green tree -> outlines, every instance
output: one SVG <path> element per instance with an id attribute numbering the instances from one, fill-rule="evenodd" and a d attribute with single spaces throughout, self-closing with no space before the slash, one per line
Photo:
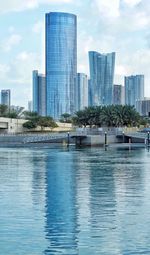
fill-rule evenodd
<path id="1" fill-rule="evenodd" d="M 61 115 L 60 122 L 65 123 L 71 123 L 72 119 L 71 121 L 71 115 L 67 113 L 65 113 Z"/>
<path id="2" fill-rule="evenodd" d="M 23 124 L 23 127 L 28 129 L 32 129 L 37 127 L 37 124 L 33 121 L 30 120 L 28 121 Z"/>
<path id="3" fill-rule="evenodd" d="M 140 124 L 141 118 L 139 114 L 135 109 L 133 106 L 125 105 L 124 106 L 120 105 L 107 105 L 109 106 L 104 106 L 88 107 L 83 110 L 76 112 L 72 119 L 74 125 L 82 126 L 86 127 L 87 126 L 93 127 L 91 126 L 100 126 L 98 127 L 105 126 L 111 127 L 128 126 L 136 126 Z"/>
<path id="4" fill-rule="evenodd" d="M 0 117 L 6 117 L 7 113 L 8 113 L 9 109 L 7 105 L 0 104 Z"/>
<path id="5" fill-rule="evenodd" d="M 39 114 L 36 112 L 24 111 L 22 114 L 22 115 L 25 119 L 32 120 L 36 120 L 40 118 Z"/>
<path id="6" fill-rule="evenodd" d="M 73 116 L 72 121 L 73 124 L 81 127 L 82 126 L 86 127 L 88 124 L 88 116 L 86 116 L 86 112 L 87 114 L 86 110 L 81 110 L 77 112 L 75 112 L 77 113 Z"/>
<path id="7" fill-rule="evenodd" d="M 38 124 L 41 128 L 42 131 L 44 128 L 44 127 L 48 127 L 52 129 L 51 130 L 56 127 L 58 127 L 58 126 L 55 121 L 54 121 L 52 117 L 40 117 L 37 123 L 37 126 Z"/>

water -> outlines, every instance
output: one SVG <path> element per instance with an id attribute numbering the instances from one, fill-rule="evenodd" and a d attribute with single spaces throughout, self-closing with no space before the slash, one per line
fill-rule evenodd
<path id="1" fill-rule="evenodd" d="M 150 153 L 146 149 L 132 150 L 108 149 L 108 151 L 99 148 L 85 149 L 77 150 L 73 148 L 68 149 L 60 147 L 51 148 L 47 148 L 0 148 L 0 254 L 3 255 L 65 255 L 115 255 L 150 254 Z"/>

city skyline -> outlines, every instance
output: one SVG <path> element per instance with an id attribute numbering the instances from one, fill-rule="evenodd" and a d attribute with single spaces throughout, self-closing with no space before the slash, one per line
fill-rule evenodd
<path id="1" fill-rule="evenodd" d="M 0 89 L 10 88 L 12 92 L 12 104 L 27 106 L 27 101 L 31 99 L 32 77 L 32 70 L 38 69 L 40 73 L 44 73 L 44 42 L 45 38 L 44 31 L 44 23 L 45 13 L 52 11 L 69 12 L 77 15 L 78 19 L 78 72 L 83 72 L 89 75 L 88 56 L 88 50 L 97 51 L 102 53 L 116 51 L 116 70 L 114 83 L 123 85 L 124 76 L 128 76 L 138 74 L 145 74 L 145 94 L 150 96 L 150 86 L 149 63 L 150 51 L 149 28 L 150 20 L 149 16 L 150 4 L 144 0 L 121 0 L 123 1 L 115 0 L 110 1 L 106 0 L 80 1 L 67 0 L 47 1 L 36 0 L 24 1 L 11 1 L 11 3 L 6 0 L 4 4 L 1 4 L 0 10 L 1 30 L 0 52 L 1 56 L 0 66 L 1 82 Z"/>

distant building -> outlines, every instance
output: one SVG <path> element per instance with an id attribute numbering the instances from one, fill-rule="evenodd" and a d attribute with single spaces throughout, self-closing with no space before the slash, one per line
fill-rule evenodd
<path id="1" fill-rule="evenodd" d="M 47 106 L 47 115 L 52 117 L 57 120 L 63 113 L 67 113 L 72 114 L 75 110 L 75 92 L 77 69 L 77 16 L 69 13 L 54 12 L 46 13 L 46 72 Z"/>
<path id="2" fill-rule="evenodd" d="M 150 117 L 150 98 L 145 97 L 143 100 L 137 100 L 136 103 L 136 109 L 138 109 L 139 114 L 142 116 L 146 116 Z"/>
<path id="3" fill-rule="evenodd" d="M 90 51 L 89 54 L 90 74 L 90 83 L 91 99 L 91 103 L 93 106 L 100 105 L 111 105 L 113 100 L 113 87 L 114 79 L 115 59 L 115 52 L 112 53 L 102 54 L 99 53 L 94 51 Z"/>
<path id="4" fill-rule="evenodd" d="M 33 111 L 33 105 L 32 101 L 28 101 L 28 111 L 31 112 Z"/>
<path id="5" fill-rule="evenodd" d="M 76 94 L 76 111 L 84 109 L 86 107 L 88 107 L 88 79 L 86 74 L 82 73 L 78 73 L 77 75 Z"/>
<path id="6" fill-rule="evenodd" d="M 38 74 L 38 71 L 36 70 L 34 71 L 33 72 L 33 111 L 38 113 L 38 114 L 42 116 L 46 116 L 46 80 L 44 75 L 42 74 Z"/>
<path id="7" fill-rule="evenodd" d="M 113 87 L 113 104 L 116 105 L 123 105 L 124 103 L 124 87 L 121 85 L 116 85 L 116 83 Z"/>
<path id="8" fill-rule="evenodd" d="M 133 105 L 139 112 L 139 109 L 137 109 L 136 101 L 140 101 L 144 99 L 144 75 L 134 75 L 126 77 L 125 78 L 125 104 L 129 105 Z"/>
<path id="9" fill-rule="evenodd" d="M 1 90 L 1 104 L 6 105 L 10 108 L 11 102 L 11 93 L 10 89 L 6 89 L 8 90 Z"/>
<path id="10" fill-rule="evenodd" d="M 92 106 L 92 94 L 91 85 L 91 81 L 92 80 L 88 79 L 88 106 Z"/>

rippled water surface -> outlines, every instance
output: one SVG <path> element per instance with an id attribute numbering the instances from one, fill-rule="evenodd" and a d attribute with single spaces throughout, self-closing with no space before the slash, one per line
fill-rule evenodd
<path id="1" fill-rule="evenodd" d="M 52 148 L 0 148 L 0 254 L 5 255 L 64 255 L 115 255 L 150 254 L 150 152 L 145 149 L 133 150 L 123 150 L 110 148 L 107 152 L 103 148 L 81 149 L 78 150 L 73 148 L 68 149 L 60 147 Z"/>

